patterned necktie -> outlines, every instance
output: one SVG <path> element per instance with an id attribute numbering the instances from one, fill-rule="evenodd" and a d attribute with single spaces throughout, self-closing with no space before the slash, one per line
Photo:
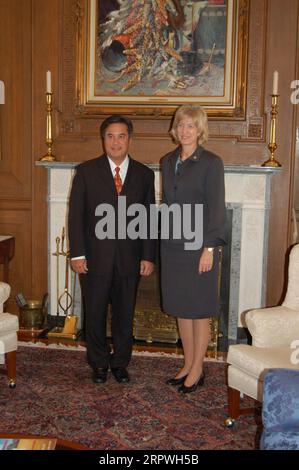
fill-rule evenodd
<path id="1" fill-rule="evenodd" d="M 121 192 L 122 188 L 122 181 L 119 173 L 120 171 L 120 167 L 116 167 L 115 170 L 114 182 L 115 184 L 116 189 L 118 196 Z"/>

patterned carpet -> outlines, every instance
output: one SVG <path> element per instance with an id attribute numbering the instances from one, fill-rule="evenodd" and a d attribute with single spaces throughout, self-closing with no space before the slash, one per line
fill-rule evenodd
<path id="1" fill-rule="evenodd" d="M 224 449 L 229 450 L 258 449 L 260 431 L 253 416 L 239 418 L 236 428 L 232 431 L 225 428 L 224 423 L 227 413 L 227 390 L 224 363 L 205 362 L 206 381 L 204 386 L 188 396 L 180 396 L 176 388 L 164 384 L 166 378 L 174 375 L 182 363 L 181 359 L 169 357 L 143 356 L 133 356 L 130 366 L 131 382 L 126 385 L 118 384 L 110 374 L 106 385 L 96 385 L 92 383 L 84 352 L 41 348 L 19 347 L 17 358 L 18 366 L 17 389 L 11 390 L 6 386 L 6 376 L 0 374 L 0 432 L 12 433 L 17 432 L 36 435 L 52 436 L 81 443 L 92 449 L 119 450 L 131 449 L 154 450 L 164 449 L 183 450 Z"/>

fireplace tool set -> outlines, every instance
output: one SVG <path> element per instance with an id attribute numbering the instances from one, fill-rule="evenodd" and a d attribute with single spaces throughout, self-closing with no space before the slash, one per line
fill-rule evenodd
<path id="1" fill-rule="evenodd" d="M 65 236 L 65 229 L 63 226 L 61 238 L 56 236 L 56 250 L 53 254 L 56 258 L 56 301 L 57 299 L 56 308 L 56 325 L 48 334 L 49 337 L 58 337 L 74 339 L 76 338 L 79 332 L 77 326 L 78 317 L 74 313 L 75 299 L 76 281 L 77 275 L 74 271 L 73 278 L 72 295 L 69 290 L 70 252 L 64 250 Z M 64 257 L 65 263 L 64 289 L 62 293 L 60 293 L 60 264 L 61 256 Z M 64 313 L 65 320 L 63 327 L 59 326 L 60 308 Z"/>

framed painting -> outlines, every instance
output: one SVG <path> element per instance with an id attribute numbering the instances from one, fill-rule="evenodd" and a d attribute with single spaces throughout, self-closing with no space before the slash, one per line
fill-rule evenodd
<path id="1" fill-rule="evenodd" d="M 78 24 L 78 40 L 77 94 L 80 111 L 89 114 L 103 114 L 117 112 L 128 114 L 155 116 L 172 114 L 176 107 L 183 104 L 196 103 L 204 106 L 210 116 L 218 116 L 242 119 L 245 114 L 246 76 L 249 0 L 84 0 L 82 20 Z"/>

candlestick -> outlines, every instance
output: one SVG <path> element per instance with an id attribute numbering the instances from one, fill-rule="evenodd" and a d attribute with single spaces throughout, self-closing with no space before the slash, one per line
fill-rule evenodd
<path id="1" fill-rule="evenodd" d="M 277 95 L 278 93 L 278 71 L 274 71 L 273 76 L 273 88 L 272 95 Z"/>
<path id="2" fill-rule="evenodd" d="M 48 147 L 48 153 L 39 159 L 41 161 L 55 161 L 56 159 L 54 155 L 52 153 L 52 146 L 53 142 L 52 135 L 52 97 L 53 93 L 49 92 L 46 92 L 46 113 L 47 111 L 46 120 L 46 144 Z M 49 82 L 49 85 L 51 85 L 51 82 Z M 47 89 L 48 87 L 48 82 L 47 84 Z"/>
<path id="3" fill-rule="evenodd" d="M 52 93 L 51 80 L 51 73 L 52 72 L 48 71 L 46 73 L 46 92 L 48 93 Z"/>
<path id="4" fill-rule="evenodd" d="M 281 167 L 281 165 L 274 157 L 274 153 L 277 149 L 276 136 L 276 125 L 278 110 L 278 94 L 271 94 L 271 111 L 270 134 L 270 141 L 268 145 L 268 148 L 270 152 L 270 158 L 261 165 L 267 167 Z M 276 83 L 273 82 L 273 90 L 277 92 L 278 84 L 278 71 L 277 73 L 277 79 Z M 274 89 L 274 85 L 276 85 L 276 90 Z"/>

